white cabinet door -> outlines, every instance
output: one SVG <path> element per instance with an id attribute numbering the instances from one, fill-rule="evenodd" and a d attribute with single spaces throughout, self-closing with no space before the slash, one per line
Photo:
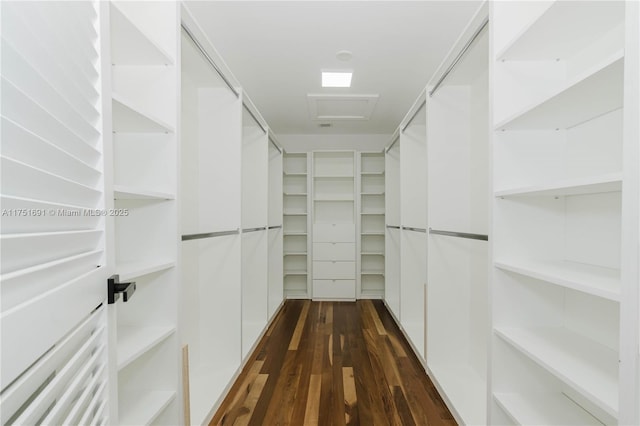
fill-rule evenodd
<path id="1" fill-rule="evenodd" d="M 2 205 L 1 244 L 1 321 L 1 424 L 102 424 L 107 422 L 107 335 L 105 310 L 108 269 L 106 265 L 105 239 L 106 229 L 104 179 L 101 79 L 97 3 L 93 2 L 2 2 L 2 101 L 1 196 Z"/>

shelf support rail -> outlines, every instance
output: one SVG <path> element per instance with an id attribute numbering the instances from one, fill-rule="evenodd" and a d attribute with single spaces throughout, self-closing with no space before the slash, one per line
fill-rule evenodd
<path id="1" fill-rule="evenodd" d="M 253 119 L 258 125 L 265 134 L 267 133 L 267 131 L 260 121 L 257 118 L 249 107 L 243 102 L 243 106 Z M 271 141 L 270 137 L 269 140 Z"/>
<path id="2" fill-rule="evenodd" d="M 405 230 L 416 232 L 426 233 L 427 231 L 427 230 L 423 228 L 409 227 L 404 227 L 403 225 L 402 229 Z"/>
<path id="3" fill-rule="evenodd" d="M 185 241 L 201 239 L 218 237 L 222 236 L 235 235 L 240 233 L 239 228 L 234 230 L 222 231 L 206 233 L 188 234 L 182 235 L 182 241 Z"/>
<path id="4" fill-rule="evenodd" d="M 271 137 L 268 137 L 269 141 L 279 152 L 281 154 L 283 153 L 281 148 L 275 143 Z"/>
<path id="5" fill-rule="evenodd" d="M 488 235 L 484 234 L 466 233 L 462 232 L 458 232 L 439 230 L 435 230 L 429 227 L 429 234 L 435 235 L 439 235 L 477 240 L 488 241 Z"/>
<path id="6" fill-rule="evenodd" d="M 183 31 L 189 38 L 193 42 L 195 46 L 222 79 L 229 88 L 235 95 L 238 99 L 240 97 L 240 93 L 231 83 L 227 78 L 222 71 L 200 43 L 186 25 L 182 22 L 181 27 Z"/>
<path id="7" fill-rule="evenodd" d="M 259 227 L 242 229 L 242 233 L 256 232 L 259 231 L 265 230 L 268 228 L 265 226 L 261 227 Z"/>
<path id="8" fill-rule="evenodd" d="M 429 93 L 429 97 L 432 97 L 447 77 L 453 70 L 465 55 L 470 48 L 486 27 L 487 27 L 489 20 L 487 16 L 482 22 L 478 28 L 458 54 L 454 60 L 447 68 L 435 84 Z"/>
<path id="9" fill-rule="evenodd" d="M 412 122 L 424 108 L 426 105 L 426 98 L 420 105 L 411 117 L 407 122 L 402 129 L 402 132 L 405 132 L 407 128 L 411 125 Z"/>

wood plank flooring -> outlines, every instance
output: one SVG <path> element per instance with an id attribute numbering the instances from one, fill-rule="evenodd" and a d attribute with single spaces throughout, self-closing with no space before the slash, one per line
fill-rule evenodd
<path id="1" fill-rule="evenodd" d="M 382 302 L 366 300 L 354 302 L 316 302 L 289 299 L 284 305 L 212 420 L 209 426 L 254 425 L 327 425 L 379 425 L 418 426 L 455 425 L 456 423 Z"/>

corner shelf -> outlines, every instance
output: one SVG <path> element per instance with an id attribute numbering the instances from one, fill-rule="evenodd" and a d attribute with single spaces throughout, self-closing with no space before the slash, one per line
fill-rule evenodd
<path id="1" fill-rule="evenodd" d="M 563 129 L 570 128 L 611 111 L 621 108 L 623 104 L 623 52 L 619 51 L 602 63 L 574 79 L 564 87 L 542 101 L 536 102 L 496 125 L 494 130 L 502 130 Z"/>
<path id="2" fill-rule="evenodd" d="M 111 60 L 116 65 L 172 65 L 174 62 L 170 55 L 155 42 L 129 19 L 127 15 L 114 2 L 110 2 L 111 38 L 112 49 Z"/>
<path id="3" fill-rule="evenodd" d="M 175 267 L 176 263 L 177 262 L 169 260 L 165 261 L 159 260 L 154 261 L 128 262 L 121 263 L 116 266 L 121 281 L 125 281 L 153 273 L 163 271 Z"/>
<path id="4" fill-rule="evenodd" d="M 544 368 L 579 393 L 585 398 L 614 418 L 618 417 L 618 354 L 613 350 L 571 331 L 561 327 L 515 328 L 505 328 L 495 328 L 495 334 Z"/>
<path id="5" fill-rule="evenodd" d="M 127 327 L 123 326 L 118 328 L 117 359 L 118 370 L 121 370 L 148 351 L 166 339 L 174 333 L 176 329 L 172 326 L 156 327 L 141 327 L 135 326 Z"/>
<path id="6" fill-rule="evenodd" d="M 132 187 L 124 185 L 113 185 L 114 199 L 119 200 L 170 200 L 175 199 L 175 194 L 171 193 L 151 190 L 143 188 Z"/>
<path id="7" fill-rule="evenodd" d="M 122 412 L 119 423 L 126 425 L 151 425 L 168 405 L 176 398 L 176 391 L 152 391 L 148 393 L 137 394 L 136 398 L 132 398 L 132 402 L 121 408 Z"/>
<path id="8" fill-rule="evenodd" d="M 624 7 L 612 2 L 608 4 L 609 13 L 604 13 L 602 5 L 587 2 L 579 7 L 573 7 L 570 2 L 556 1 L 542 11 L 538 15 L 528 26 L 524 27 L 514 39 L 497 54 L 497 60 L 553 60 L 570 56 L 596 40 L 624 20 Z"/>
<path id="9" fill-rule="evenodd" d="M 112 97 L 113 119 L 113 131 L 116 133 L 174 133 L 175 129 L 173 127 L 159 119 L 139 111 L 126 98 L 113 92 Z"/>
<path id="10" fill-rule="evenodd" d="M 563 180 L 555 183 L 522 187 L 496 191 L 494 196 L 499 197 L 534 196 L 563 196 L 592 194 L 608 192 L 620 192 L 622 189 L 622 173 L 613 173 L 603 175 Z"/>
<path id="11" fill-rule="evenodd" d="M 515 260 L 498 259 L 493 263 L 497 268 L 551 283 L 560 286 L 617 302 L 620 302 L 621 290 L 620 271 L 613 269 L 567 261 Z"/>

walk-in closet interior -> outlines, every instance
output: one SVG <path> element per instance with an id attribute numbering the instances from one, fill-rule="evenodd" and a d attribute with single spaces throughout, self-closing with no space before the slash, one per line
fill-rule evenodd
<path id="1" fill-rule="evenodd" d="M 226 425 L 220 407 L 238 407 L 235 424 L 280 424 L 281 418 L 257 419 L 262 391 L 284 398 L 266 376 L 274 367 L 264 344 L 275 329 L 290 330 L 290 343 L 280 349 L 289 369 L 299 353 L 309 354 L 329 342 L 320 364 L 340 362 L 351 336 L 326 332 L 324 322 L 347 320 L 334 306 L 356 306 L 368 320 L 343 326 L 367 328 L 363 341 L 389 344 L 376 362 L 393 375 L 402 374 L 402 362 L 385 364 L 385 357 L 412 357 L 457 425 L 640 425 L 640 3 L 634 0 L 570 1 L 245 1 L 1 1 L 1 312 L 0 416 L 2 425 Z M 352 411 L 359 385 L 354 366 L 345 364 L 338 380 L 345 386 L 330 393 L 347 424 L 360 424 Z M 312 407 L 312 390 L 334 385 L 321 373 L 294 396 Z M 400 408 L 409 389 L 390 381 L 394 407 Z M 321 76 L 348 76 L 348 82 L 321 83 Z M 317 347 L 305 335 L 328 333 Z M 373 423 L 405 424 L 384 415 Z M 283 323 L 300 308 L 300 323 Z M 390 336 L 397 329 L 404 343 Z"/>

